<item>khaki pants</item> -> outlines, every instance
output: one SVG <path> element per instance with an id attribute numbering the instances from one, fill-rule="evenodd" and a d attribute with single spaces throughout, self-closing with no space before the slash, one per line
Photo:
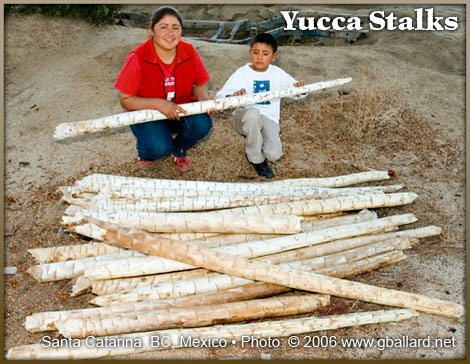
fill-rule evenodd
<path id="1" fill-rule="evenodd" d="M 261 114 L 257 108 L 242 108 L 234 111 L 232 119 L 232 123 L 235 130 L 241 135 L 245 137 L 244 145 L 246 154 L 249 161 L 256 164 L 262 163 L 266 159 L 269 161 L 276 161 L 280 159 L 282 155 L 282 145 L 280 137 L 280 129 L 279 124 Z"/>

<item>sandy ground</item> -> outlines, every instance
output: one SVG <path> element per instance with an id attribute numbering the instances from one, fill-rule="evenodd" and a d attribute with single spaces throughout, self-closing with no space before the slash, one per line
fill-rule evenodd
<path id="1" fill-rule="evenodd" d="M 440 237 L 425 240 L 406 253 L 408 258 L 399 264 L 353 278 L 361 282 L 424 294 L 465 304 L 464 122 L 465 101 L 465 7 L 455 6 L 436 7 L 439 16 L 459 16 L 459 29 L 453 32 L 371 32 L 367 38 L 350 45 L 341 39 L 281 46 L 278 65 L 299 79 L 308 83 L 345 77 L 353 77 L 346 96 L 338 96 L 338 89 L 311 95 L 300 102 L 284 102 L 281 125 L 285 156 L 273 166 L 278 178 L 321 177 L 340 175 L 372 169 L 395 171 L 396 177 L 389 183 L 404 183 L 407 191 L 417 192 L 419 199 L 411 205 L 401 208 L 377 210 L 380 216 L 396 213 L 412 212 L 420 219 L 413 226 L 439 225 L 444 230 Z M 81 21 L 14 15 L 6 20 L 5 51 L 6 138 L 5 155 L 5 266 L 18 266 L 18 274 L 5 276 L 5 350 L 17 345 L 38 342 L 42 335 L 28 333 L 23 326 L 25 316 L 34 312 L 88 307 L 91 294 L 70 298 L 61 293 L 66 282 L 38 284 L 25 271 L 33 262 L 26 249 L 82 242 L 82 238 L 69 234 L 58 236 L 60 217 L 66 206 L 56 188 L 93 173 L 110 173 L 129 176 L 218 181 L 258 181 L 244 157 L 241 138 L 230 128 L 230 111 L 216 116 L 210 137 L 189 152 L 195 170 L 181 176 L 175 172 L 168 158 L 158 162 L 158 169 L 148 174 L 135 167 L 136 155 L 134 139 L 128 128 L 57 142 L 52 137 L 56 124 L 94 118 L 122 112 L 113 84 L 128 52 L 147 37 L 145 29 L 116 26 L 93 27 Z M 357 349 L 269 348 L 184 349 L 143 354 L 135 358 L 227 358 L 259 359 L 263 353 L 274 359 L 340 358 L 425 359 L 465 359 L 465 321 L 422 314 L 417 318 L 395 324 L 371 325 L 316 334 L 356 338 L 366 337 L 455 338 L 455 348 Z M 248 61 L 248 46 L 191 41 L 200 53 L 211 76 L 210 91 L 214 95 L 232 72 Z M 385 105 L 401 107 L 398 125 L 384 125 L 373 131 L 359 130 L 354 122 L 359 94 L 385 95 Z M 282 6 L 231 6 L 211 5 L 195 7 L 185 5 L 179 7 L 185 19 L 237 20 L 242 18 L 267 19 L 270 9 L 278 13 Z M 340 313 L 381 307 L 337 299 L 330 313 Z M 300 8 L 366 14 L 375 9 L 366 6 L 323 8 L 304 5 Z M 392 6 L 385 8 L 399 15 L 414 14 L 411 6 Z M 156 7 L 128 5 L 126 11 L 151 13 Z"/>

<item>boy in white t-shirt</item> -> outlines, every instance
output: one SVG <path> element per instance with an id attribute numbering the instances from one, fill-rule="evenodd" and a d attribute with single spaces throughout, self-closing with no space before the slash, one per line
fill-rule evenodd
<path id="1" fill-rule="evenodd" d="M 237 108 L 233 113 L 232 124 L 238 133 L 245 137 L 245 150 L 247 159 L 253 166 L 258 175 L 273 179 L 274 173 L 269 165 L 268 160 L 272 162 L 279 160 L 282 155 L 282 147 L 279 122 L 280 116 L 280 99 L 273 100 Z M 251 62 L 241 67 L 232 74 L 223 87 L 217 94 L 217 98 L 250 94 L 287 88 L 304 86 L 306 82 L 299 82 L 280 68 L 271 64 L 278 56 L 276 39 L 268 33 L 260 33 L 253 38 L 250 45 L 250 54 Z"/>

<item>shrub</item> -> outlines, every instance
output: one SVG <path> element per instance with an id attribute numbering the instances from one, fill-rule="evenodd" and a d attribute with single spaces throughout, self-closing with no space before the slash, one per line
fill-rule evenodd
<path id="1" fill-rule="evenodd" d="M 89 5 L 85 4 L 81 5 L 74 4 L 62 5 L 41 5 L 30 4 L 26 5 L 5 5 L 5 17 L 16 12 L 26 14 L 32 14 L 39 13 L 48 16 L 56 17 L 57 16 L 82 19 L 96 25 L 110 24 L 114 23 L 114 19 L 120 7 L 119 5 Z"/>

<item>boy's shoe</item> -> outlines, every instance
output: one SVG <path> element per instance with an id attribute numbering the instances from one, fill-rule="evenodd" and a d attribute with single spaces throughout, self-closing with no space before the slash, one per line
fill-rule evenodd
<path id="1" fill-rule="evenodd" d="M 191 168 L 191 163 L 188 157 L 187 156 L 185 157 L 174 157 L 174 163 L 176 170 L 177 170 L 182 173 L 189 171 Z"/>
<path id="2" fill-rule="evenodd" d="M 269 165 L 267 159 L 266 159 L 261 163 L 257 164 L 250 162 L 253 166 L 255 170 L 259 176 L 265 177 L 269 179 L 273 178 L 275 175 L 273 171 Z"/>
<path id="3" fill-rule="evenodd" d="M 148 161 L 142 160 L 139 158 L 138 157 L 137 165 L 139 169 L 147 171 L 151 170 L 154 168 L 154 164 L 153 161 Z"/>

